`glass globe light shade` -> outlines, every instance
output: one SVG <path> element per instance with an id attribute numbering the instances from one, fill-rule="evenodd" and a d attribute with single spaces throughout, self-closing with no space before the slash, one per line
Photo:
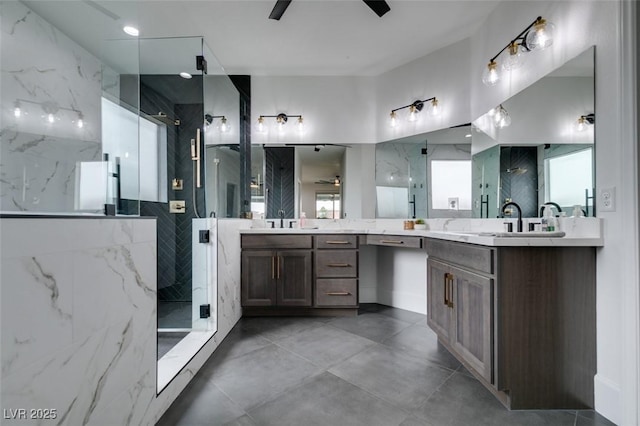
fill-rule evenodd
<path id="1" fill-rule="evenodd" d="M 524 63 L 524 58 L 517 43 L 511 43 L 509 46 L 509 53 L 508 57 L 504 61 L 502 68 L 506 71 L 513 70 L 519 68 Z"/>
<path id="2" fill-rule="evenodd" d="M 417 110 L 415 106 L 413 105 L 411 105 L 409 111 L 408 121 L 411 122 L 415 122 L 417 119 Z"/>
<path id="3" fill-rule="evenodd" d="M 394 128 L 395 127 L 397 126 L 397 116 L 395 111 L 392 111 L 390 114 L 390 126 Z"/>
<path id="4" fill-rule="evenodd" d="M 585 118 L 584 117 L 580 117 L 575 124 L 575 127 L 576 131 L 581 132 L 583 132 L 587 130 L 588 126 L 588 124 Z"/>
<path id="5" fill-rule="evenodd" d="M 536 22 L 531 30 L 526 34 L 525 41 L 526 45 L 529 50 L 542 50 L 552 45 L 555 33 L 555 25 L 552 23 L 541 18 L 536 21 Z"/>
<path id="6" fill-rule="evenodd" d="M 497 84 L 500 80 L 500 76 L 497 69 L 497 63 L 492 60 L 485 69 L 483 73 L 482 80 L 485 85 L 489 86 L 493 86 Z"/>
<path id="7" fill-rule="evenodd" d="M 428 112 L 430 116 L 438 116 L 441 110 L 441 105 L 440 107 L 439 102 L 437 99 L 433 99 L 430 104 Z"/>

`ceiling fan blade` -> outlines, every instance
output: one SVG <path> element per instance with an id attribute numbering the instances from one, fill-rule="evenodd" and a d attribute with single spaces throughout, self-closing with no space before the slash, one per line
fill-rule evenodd
<path id="1" fill-rule="evenodd" d="M 270 15 L 269 14 L 269 19 L 280 20 L 280 19 L 288 7 L 292 0 L 277 0 L 277 1 Z"/>
<path id="2" fill-rule="evenodd" d="M 363 0 L 367 5 L 370 8 L 380 17 L 381 17 L 391 10 L 390 9 L 390 8 L 386 1 L 382 0 Z"/>

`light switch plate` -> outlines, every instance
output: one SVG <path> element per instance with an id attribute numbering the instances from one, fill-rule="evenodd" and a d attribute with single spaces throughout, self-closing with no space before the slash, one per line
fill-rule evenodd
<path id="1" fill-rule="evenodd" d="M 606 188 L 602 188 L 598 190 L 599 195 L 598 200 L 598 210 L 601 212 L 614 212 L 616 204 L 616 194 L 615 187 L 608 187 Z"/>

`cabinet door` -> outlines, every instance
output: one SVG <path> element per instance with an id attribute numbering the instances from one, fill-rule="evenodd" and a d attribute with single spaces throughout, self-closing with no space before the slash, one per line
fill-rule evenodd
<path id="1" fill-rule="evenodd" d="M 242 270 L 241 283 L 241 302 L 242 306 L 271 306 L 276 304 L 276 259 L 275 252 L 268 250 L 251 250 L 242 252 L 242 261 L 241 266 Z"/>
<path id="2" fill-rule="evenodd" d="M 449 290 L 447 289 L 450 266 L 428 258 L 427 263 L 427 299 L 428 325 L 446 342 L 450 341 L 452 317 L 452 309 L 447 305 L 448 299 L 447 297 Z"/>
<path id="3" fill-rule="evenodd" d="M 311 254 L 311 250 L 291 250 L 289 251 L 277 251 L 276 256 L 277 300 L 277 305 L 282 306 L 311 306 L 312 302 L 312 283 Z"/>
<path id="4" fill-rule="evenodd" d="M 452 339 L 452 346 L 470 365 L 488 381 L 492 384 L 492 306 L 493 280 L 476 274 L 452 267 L 450 270 L 453 282 L 453 311 L 454 323 Z"/>

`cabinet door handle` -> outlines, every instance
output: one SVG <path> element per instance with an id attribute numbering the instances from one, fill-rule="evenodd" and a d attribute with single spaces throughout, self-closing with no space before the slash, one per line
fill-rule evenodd
<path id="1" fill-rule="evenodd" d="M 400 240 L 380 240 L 381 243 L 394 244 L 404 244 L 404 241 Z"/>
<path id="2" fill-rule="evenodd" d="M 325 295 L 332 296 L 348 296 L 352 294 L 349 292 L 326 292 Z"/>
<path id="3" fill-rule="evenodd" d="M 347 263 L 330 263 L 326 265 L 329 267 L 350 267 L 351 265 Z"/>
<path id="4" fill-rule="evenodd" d="M 277 256 L 277 260 L 276 277 L 278 279 L 280 279 L 280 256 Z"/>
<path id="5" fill-rule="evenodd" d="M 448 278 L 449 274 L 448 273 L 444 273 L 443 286 L 444 292 L 443 290 L 444 298 L 443 302 L 445 306 L 449 306 L 449 303 L 447 295 L 448 295 Z"/>
<path id="6" fill-rule="evenodd" d="M 326 243 L 329 244 L 350 244 L 350 242 L 349 241 L 337 240 L 327 240 Z"/>
<path id="7" fill-rule="evenodd" d="M 453 300 L 453 286 L 454 276 L 451 274 L 449 274 L 449 292 L 448 307 L 452 308 L 454 307 Z"/>

